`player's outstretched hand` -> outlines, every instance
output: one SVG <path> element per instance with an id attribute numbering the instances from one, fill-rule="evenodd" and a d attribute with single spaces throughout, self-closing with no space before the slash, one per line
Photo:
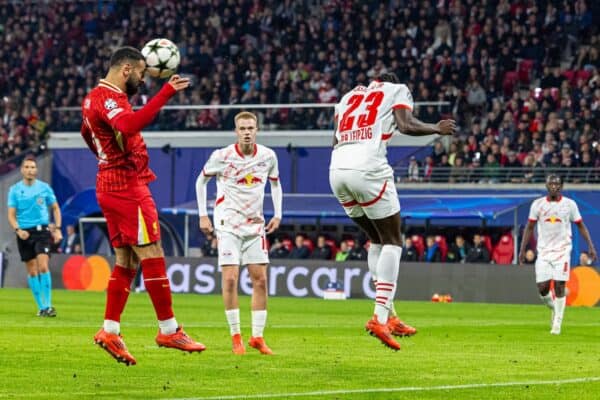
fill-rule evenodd
<path id="1" fill-rule="evenodd" d="M 201 216 L 199 219 L 199 227 L 202 232 L 206 235 L 213 232 L 213 227 L 209 217 L 207 216 Z"/>
<path id="2" fill-rule="evenodd" d="M 176 91 L 180 91 L 190 86 L 190 79 L 188 78 L 183 78 L 179 75 L 175 74 L 176 75 L 172 75 L 168 82 Z"/>
<path id="3" fill-rule="evenodd" d="M 456 129 L 456 122 L 453 120 L 448 120 L 450 119 L 446 120 L 442 120 L 437 123 L 438 129 L 440 135 L 452 135 L 455 133 Z"/>
<path id="4" fill-rule="evenodd" d="M 279 228 L 279 227 L 281 220 L 280 218 L 275 218 L 275 217 L 270 220 L 266 227 L 266 233 L 269 234 L 270 234 Z"/>

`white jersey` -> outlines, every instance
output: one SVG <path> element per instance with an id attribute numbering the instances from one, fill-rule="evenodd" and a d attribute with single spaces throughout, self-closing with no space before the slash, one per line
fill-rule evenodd
<path id="1" fill-rule="evenodd" d="M 548 201 L 547 197 L 538 198 L 531 205 L 529 217 L 529 221 L 537 222 L 537 247 L 538 259 L 550 262 L 555 262 L 570 257 L 572 246 L 572 239 L 571 222 L 580 223 L 582 219 L 576 203 L 571 199 L 561 196 L 559 201 Z"/>
<path id="2" fill-rule="evenodd" d="M 366 171 L 385 171 L 391 175 L 392 170 L 387 161 L 387 142 L 397 129 L 393 113 L 393 109 L 402 108 L 413 110 L 413 100 L 407 85 L 373 81 L 368 87 L 358 86 L 343 96 L 339 104 L 335 105 L 335 117 L 337 121 L 337 128 L 335 135 L 337 142 L 332 153 L 330 169 L 348 169 Z"/>
<path id="3" fill-rule="evenodd" d="M 254 154 L 247 156 L 243 155 L 237 143 L 214 151 L 203 168 L 204 176 L 217 176 L 217 197 L 215 203 L 213 218 L 214 225 L 217 232 L 228 232 L 241 237 L 263 235 L 265 222 L 263 212 L 264 192 L 267 179 L 274 180 L 279 180 L 278 162 L 275 152 L 269 148 L 259 144 L 255 145 Z"/>

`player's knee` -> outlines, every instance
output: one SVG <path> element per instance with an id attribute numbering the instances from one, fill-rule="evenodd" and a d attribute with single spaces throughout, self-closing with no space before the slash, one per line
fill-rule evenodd
<path id="1" fill-rule="evenodd" d="M 556 297 L 564 297 L 565 295 L 565 283 L 560 281 L 555 281 L 555 284 L 554 289 Z"/>
<path id="2" fill-rule="evenodd" d="M 550 289 L 550 283 L 548 282 L 541 282 L 537 284 L 538 290 L 541 296 L 545 296 L 549 293 Z"/>
<path id="3" fill-rule="evenodd" d="M 252 283 L 253 287 L 257 290 L 266 290 L 267 282 L 267 280 L 265 276 L 261 275 L 252 278 Z"/>
<path id="4" fill-rule="evenodd" d="M 223 289 L 226 291 L 231 292 L 236 290 L 237 288 L 237 279 L 233 276 L 224 276 L 222 280 Z"/>

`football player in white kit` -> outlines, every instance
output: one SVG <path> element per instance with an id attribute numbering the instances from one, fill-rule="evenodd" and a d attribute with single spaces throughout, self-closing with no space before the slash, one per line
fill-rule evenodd
<path id="1" fill-rule="evenodd" d="M 454 120 L 442 120 L 435 124 L 424 123 L 413 116 L 413 101 L 408 87 L 400 83 L 396 75 L 392 73 L 384 73 L 367 86 L 358 86 L 344 95 L 335 108 L 335 133 L 330 168 L 330 184 L 333 192 L 350 218 L 364 230 L 371 242 L 368 254 L 368 266 L 376 286 L 375 313 L 366 325 L 366 330 L 387 346 L 395 350 L 400 349 L 400 345 L 391 335 L 406 336 L 414 334 L 416 330 L 400 321 L 395 313 L 393 305 L 402 251 L 400 205 L 394 182 L 393 171 L 386 158 L 386 143 L 396 131 L 415 136 L 436 134 L 452 135 L 456 128 Z"/>
<path id="2" fill-rule="evenodd" d="M 562 196 L 562 179 L 557 174 L 549 174 L 546 179 L 547 196 L 535 200 L 531 205 L 528 222 L 525 228 L 521 244 L 518 263 L 523 264 L 525 260 L 525 254 L 534 229 L 537 223 L 537 259 L 535 265 L 536 282 L 541 299 L 551 310 L 551 334 L 557 335 L 561 333 L 561 328 L 566 302 L 565 284 L 569 279 L 572 242 L 571 223 L 574 222 L 578 227 L 580 233 L 587 243 L 590 256 L 592 260 L 596 259 L 596 251 L 588 230 L 583 221 L 577 205 L 572 199 Z M 554 295 L 550 289 L 551 281 L 554 281 Z"/>
<path id="3" fill-rule="evenodd" d="M 252 283 L 252 336 L 248 344 L 264 354 L 273 354 L 262 337 L 267 315 L 267 275 L 266 268 L 269 261 L 265 235 L 273 232 L 279 227 L 282 216 L 282 191 L 279 179 L 278 162 L 274 151 L 262 145 L 256 143 L 257 121 L 255 114 L 248 112 L 241 112 L 235 116 L 236 143 L 213 152 L 196 181 L 196 191 L 200 219 L 199 224 L 201 231 L 206 234 L 213 231 L 213 226 L 207 213 L 206 186 L 212 175 L 217 177 L 217 197 L 215 204 L 213 217 L 218 243 L 218 262 L 222 270 L 222 292 L 225 308 L 225 312 L 232 338 L 232 351 L 236 354 L 245 354 L 245 349 L 241 336 L 238 294 L 239 266 L 247 265 Z M 264 191 L 267 179 L 270 183 L 274 210 L 274 216 L 265 227 L 263 212 Z"/>

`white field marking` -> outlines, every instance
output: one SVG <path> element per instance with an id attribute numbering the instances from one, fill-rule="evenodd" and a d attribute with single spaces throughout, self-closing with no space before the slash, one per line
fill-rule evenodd
<path id="1" fill-rule="evenodd" d="M 598 377 L 588 377 L 558 380 L 532 381 L 521 381 L 475 384 L 449 385 L 434 386 L 428 387 L 422 386 L 390 388 L 354 389 L 344 390 L 316 391 L 300 393 L 272 393 L 245 395 L 218 396 L 210 397 L 172 398 L 167 400 L 226 400 L 249 399 L 280 398 L 320 396 L 352 394 L 382 393 L 399 392 L 420 392 L 429 391 L 452 390 L 515 386 L 528 385 L 555 385 L 593 382 L 600 381 L 600 376 Z"/>

